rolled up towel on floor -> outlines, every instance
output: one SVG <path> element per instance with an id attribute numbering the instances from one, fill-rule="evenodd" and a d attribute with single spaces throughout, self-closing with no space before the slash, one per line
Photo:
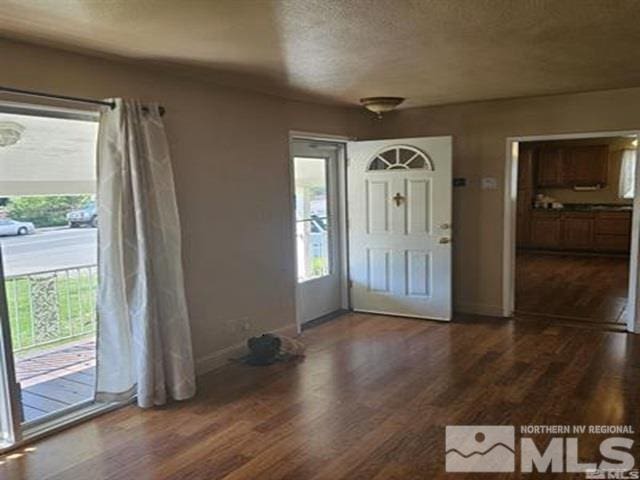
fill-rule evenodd
<path id="1" fill-rule="evenodd" d="M 255 366 L 263 366 L 270 365 L 279 361 L 287 361 L 304 356 L 304 352 L 305 348 L 303 343 L 292 338 L 267 333 L 260 336 L 251 338 L 246 342 L 250 352 L 244 360 L 247 364 Z"/>

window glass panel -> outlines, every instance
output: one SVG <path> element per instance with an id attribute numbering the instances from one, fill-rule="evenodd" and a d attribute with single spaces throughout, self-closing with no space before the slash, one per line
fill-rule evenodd
<path id="1" fill-rule="evenodd" d="M 622 154 L 620 171 L 619 188 L 619 198 L 630 199 L 634 198 L 635 190 L 636 156 L 636 150 L 624 150 Z"/>
<path id="2" fill-rule="evenodd" d="M 432 169 L 425 154 L 418 150 L 404 147 L 392 147 L 376 155 L 368 165 L 368 171 L 385 170 L 425 169 Z"/>
<path id="3" fill-rule="evenodd" d="M 400 148 L 399 151 L 400 163 L 404 163 L 403 164 L 407 163 L 413 159 L 414 157 L 418 156 L 417 152 L 404 148 Z"/>
<path id="4" fill-rule="evenodd" d="M 380 158 L 376 157 L 371 163 L 369 169 L 372 170 L 384 170 L 389 166 L 385 163 Z"/>
<path id="5" fill-rule="evenodd" d="M 388 163 L 392 165 L 396 163 L 397 163 L 397 149 L 393 148 L 393 149 L 382 152 L 379 156 L 385 159 Z"/>
<path id="6" fill-rule="evenodd" d="M 426 164 L 424 158 L 419 156 L 417 156 L 412 160 L 406 164 L 410 169 L 422 169 L 426 168 Z"/>
<path id="7" fill-rule="evenodd" d="M 328 230 L 313 229 L 313 222 L 299 221 L 297 225 L 298 270 L 298 280 L 301 282 L 329 275 Z"/>
<path id="8" fill-rule="evenodd" d="M 330 221 L 329 216 L 327 182 L 327 158 L 294 157 L 294 179 L 295 183 L 297 250 L 298 263 L 297 268 L 299 281 L 304 281 L 328 275 L 330 270 L 329 250 L 328 246 Z"/>

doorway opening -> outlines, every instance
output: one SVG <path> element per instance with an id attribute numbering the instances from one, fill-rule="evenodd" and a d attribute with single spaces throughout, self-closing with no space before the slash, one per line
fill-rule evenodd
<path id="1" fill-rule="evenodd" d="M 300 138 L 292 138 L 291 143 L 291 171 L 295 229 L 296 287 L 296 309 L 298 329 L 333 317 L 348 308 L 347 282 L 344 257 L 346 253 L 346 245 L 343 237 L 345 217 L 343 206 L 345 151 L 344 143 L 331 141 Z"/>
<path id="2" fill-rule="evenodd" d="M 0 296 L 2 319 L 4 396 L 0 399 L 10 421 L 4 435 L 10 444 L 29 436 L 29 432 L 43 431 L 53 424 L 59 425 L 82 409 L 93 408 L 95 391 L 97 260 L 96 165 L 95 156 L 98 130 L 97 113 L 11 106 L 0 108 L 0 241 L 2 270 Z"/>
<path id="3" fill-rule="evenodd" d="M 634 313 L 635 256 L 633 222 L 636 178 L 637 136 L 635 132 L 551 137 L 523 138 L 510 142 L 511 177 L 508 205 L 512 204 L 511 255 L 511 277 L 507 276 L 506 296 L 511 304 L 505 307 L 520 318 L 544 319 L 556 324 L 567 324 L 621 331 L 633 331 Z"/>

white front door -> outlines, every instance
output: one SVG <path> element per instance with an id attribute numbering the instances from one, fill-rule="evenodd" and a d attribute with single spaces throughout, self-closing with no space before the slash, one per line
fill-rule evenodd
<path id="1" fill-rule="evenodd" d="M 348 144 L 349 165 L 348 169 L 349 257 L 352 309 L 359 311 L 443 320 L 451 320 L 451 203 L 452 169 L 451 137 L 418 138 L 376 141 L 352 142 Z"/>
<path id="2" fill-rule="evenodd" d="M 339 179 L 338 167 L 343 145 L 334 143 L 295 139 L 291 144 L 295 206 L 297 278 L 296 300 L 298 323 L 300 325 L 340 310 L 343 305 L 342 291 L 343 281 L 340 250 L 338 185 Z"/>

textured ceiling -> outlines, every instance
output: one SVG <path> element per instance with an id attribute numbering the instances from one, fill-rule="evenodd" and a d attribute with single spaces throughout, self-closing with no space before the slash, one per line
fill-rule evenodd
<path id="1" fill-rule="evenodd" d="M 640 86 L 640 1 L 629 0 L 278 0 L 0 0 L 0 35 L 79 50 L 169 65 L 181 73 L 288 97 L 332 103 L 356 104 L 360 97 L 383 95 L 407 97 L 407 107 L 479 100 Z"/>

